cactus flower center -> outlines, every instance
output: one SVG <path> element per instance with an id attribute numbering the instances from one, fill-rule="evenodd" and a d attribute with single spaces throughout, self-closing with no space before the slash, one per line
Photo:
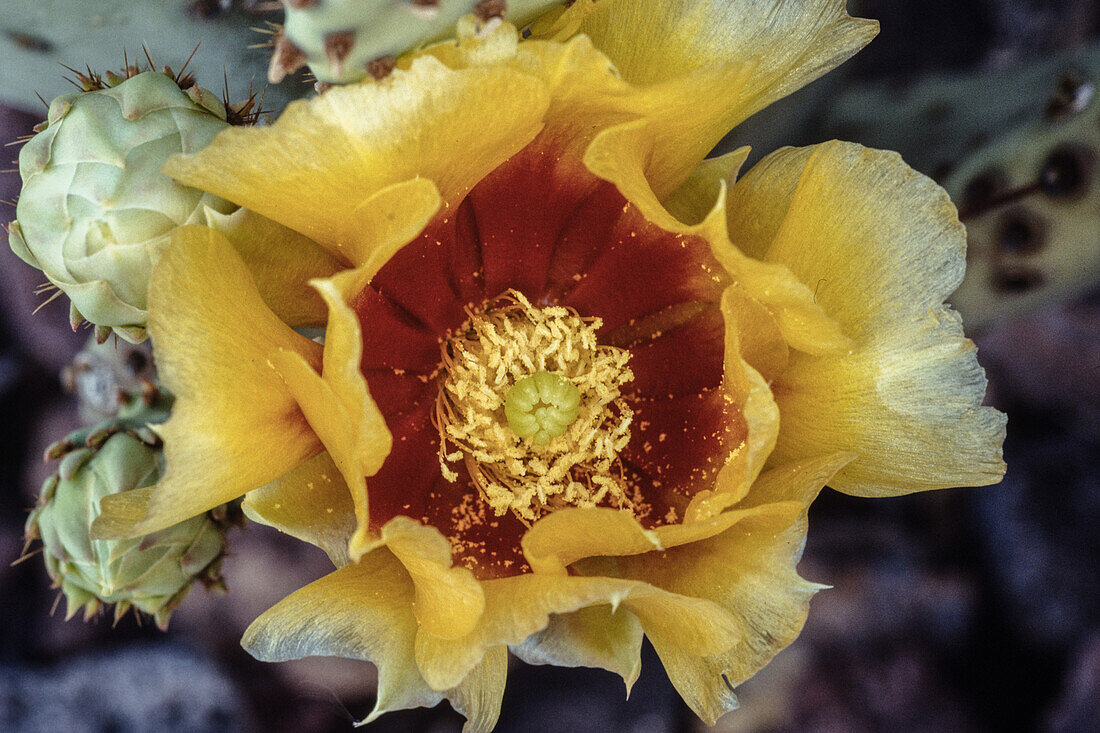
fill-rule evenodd
<path id="1" fill-rule="evenodd" d="M 479 493 L 498 516 L 510 511 L 528 525 L 550 510 L 564 506 L 593 506 L 605 502 L 621 508 L 631 507 L 617 454 L 628 444 L 633 413 L 619 389 L 633 379 L 627 350 L 597 343 L 596 331 L 603 324 L 600 318 L 582 318 L 572 309 L 560 306 L 536 307 L 521 293 L 512 289 L 480 311 L 470 310 L 467 322 L 442 344 L 441 377 L 434 422 L 440 437 L 438 454 L 442 473 L 451 482 L 460 476 L 449 464 L 462 462 Z"/>
<path id="2" fill-rule="evenodd" d="M 703 237 L 664 231 L 627 203 L 616 187 L 568 161 L 557 148 L 532 146 L 489 174 L 458 202 L 444 208 L 421 235 L 395 253 L 352 301 L 364 338 L 360 369 L 392 436 L 392 449 L 378 472 L 367 478 L 372 529 L 379 531 L 395 516 L 406 516 L 438 529 L 450 542 L 455 560 L 485 579 L 529 573 L 521 540 L 531 527 L 552 513 L 593 507 L 629 511 L 646 529 L 679 522 L 699 489 L 712 487 L 730 456 L 744 446 L 748 427 L 740 404 L 724 386 L 725 320 L 718 304 L 727 282 Z"/>
<path id="3" fill-rule="evenodd" d="M 516 382 L 505 397 L 505 415 L 512 431 L 521 437 L 530 437 L 535 445 L 544 445 L 565 432 L 578 416 L 581 393 L 568 379 L 543 369 Z"/>

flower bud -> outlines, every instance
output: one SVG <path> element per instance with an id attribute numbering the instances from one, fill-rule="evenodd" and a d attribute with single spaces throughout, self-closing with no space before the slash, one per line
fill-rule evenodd
<path id="1" fill-rule="evenodd" d="M 89 90 L 64 95 L 51 102 L 47 119 L 20 151 L 19 168 L 23 185 L 16 209 L 17 219 L 9 226 L 9 244 L 20 258 L 43 271 L 47 278 L 70 298 L 72 323 L 91 321 L 101 342 L 113 330 L 131 343 L 146 339 L 146 293 L 151 269 L 177 226 L 203 222 L 205 205 L 226 214 L 235 207 L 222 199 L 175 182 L 159 171 L 171 155 L 199 151 L 228 125 L 225 105 L 212 93 L 195 86 L 182 90 L 176 78 L 167 72 L 148 71 L 131 75 L 80 76 Z"/>
<path id="2" fill-rule="evenodd" d="M 205 513 L 144 537 L 121 540 L 92 540 L 90 527 L 100 512 L 99 503 L 104 496 L 152 485 L 160 476 L 162 459 L 159 439 L 148 427 L 149 418 L 164 419 L 164 412 L 138 408 L 123 412 L 124 417 L 78 431 L 47 449 L 47 458 L 59 459 L 58 471 L 44 482 L 36 505 L 26 524 L 26 541 L 41 540 L 47 572 L 67 600 L 67 620 L 82 608 L 87 621 L 106 605 L 115 604 L 115 621 L 132 607 L 151 615 L 161 629 L 197 579 L 209 587 L 225 588 L 218 571 L 225 546 L 226 522 Z"/>

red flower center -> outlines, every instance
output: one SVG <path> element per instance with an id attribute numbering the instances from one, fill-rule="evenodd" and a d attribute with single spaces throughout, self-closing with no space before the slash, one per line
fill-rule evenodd
<path id="1" fill-rule="evenodd" d="M 718 303 L 726 277 L 702 238 L 670 233 L 650 223 L 610 184 L 592 175 L 576 161 L 560 158 L 534 143 L 485 178 L 457 206 L 443 210 L 418 238 L 397 252 L 353 303 L 361 323 L 364 345 L 361 369 L 393 435 L 393 448 L 381 470 L 368 480 L 372 529 L 377 530 L 396 515 L 408 516 L 438 528 L 452 543 L 455 559 L 483 578 L 513 575 L 528 571 L 519 543 L 528 526 L 511 510 L 498 515 L 463 462 L 440 468 L 440 431 L 433 421 L 446 372 L 441 348 L 469 322 L 471 312 L 483 311 L 510 290 L 540 308 L 564 306 L 584 318 L 599 318 L 598 343 L 628 352 L 632 379 L 617 387 L 632 414 L 629 442 L 617 453 L 616 470 L 632 499 L 629 508 L 645 527 L 679 522 L 693 494 L 712 487 L 718 472 L 747 435 L 740 408 L 723 388 L 724 324 Z"/>

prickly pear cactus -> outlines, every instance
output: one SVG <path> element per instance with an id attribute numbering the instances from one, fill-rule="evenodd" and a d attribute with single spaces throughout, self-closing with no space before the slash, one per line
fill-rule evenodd
<path id="1" fill-rule="evenodd" d="M 226 105 L 211 92 L 186 83 L 167 72 L 147 71 L 131 76 L 133 69 L 125 75 L 81 76 L 87 91 L 64 95 L 51 102 L 48 119 L 20 150 L 19 167 L 23 185 L 16 209 L 17 218 L 9 227 L 9 245 L 20 258 L 43 271 L 48 280 L 71 299 L 71 319 L 74 329 L 85 319 L 96 325 L 97 338 L 103 342 L 112 330 L 131 343 L 146 339 L 146 292 L 151 269 L 177 226 L 204 221 L 205 206 L 224 213 L 234 210 L 231 204 L 210 194 L 178 184 L 159 171 L 171 154 L 197 152 L 228 126 Z"/>
<path id="2" fill-rule="evenodd" d="M 962 160 L 943 182 L 959 207 L 968 232 L 968 273 L 952 301 L 970 323 L 980 326 L 1008 316 L 1023 313 L 1086 290 L 1100 281 L 1100 99 L 1096 99 L 1100 77 L 1100 63 L 1090 70 L 1066 70 L 1055 85 L 1041 115 L 1036 115 L 989 147 L 983 148 Z"/>
<path id="3" fill-rule="evenodd" d="M 562 0 L 406 0 L 281 0 L 286 9 L 285 23 L 277 38 L 267 77 L 275 84 L 305 64 L 320 83 L 345 84 L 361 80 L 369 76 L 378 78 L 390 73 L 397 57 L 424 44 L 453 34 L 456 20 L 472 12 L 483 20 L 504 16 L 512 24 L 522 27 L 549 9 L 563 5 Z"/>
<path id="4" fill-rule="evenodd" d="M 38 501 L 26 524 L 27 543 L 40 539 L 47 572 L 67 600 L 67 620 L 82 609 L 86 620 L 99 613 L 106 605 L 115 604 L 115 620 L 133 608 L 153 616 L 158 626 L 165 629 L 171 614 L 197 581 L 209 586 L 224 587 L 218 570 L 224 551 L 227 522 L 204 514 L 143 538 L 124 540 L 92 540 L 89 529 L 99 513 L 99 502 L 104 496 L 153 484 L 160 475 L 161 453 L 159 441 L 146 422 L 166 418 L 164 409 L 147 410 L 139 405 L 119 418 L 76 432 L 50 448 L 46 457 L 60 460 L 57 472 L 44 482 Z"/>
<path id="5" fill-rule="evenodd" d="M 270 53 L 259 46 L 265 38 L 254 29 L 277 17 L 278 3 L 259 0 L 36 0 L 3 0 L 0 4 L 0 103 L 32 111 L 42 107 L 36 93 L 47 100 L 66 92 L 66 85 L 59 72 L 62 64 L 74 68 L 108 68 L 118 64 L 125 51 L 131 60 L 143 56 L 142 44 L 155 42 L 153 49 L 158 61 L 178 67 L 199 47 L 189 66 L 200 78 L 221 81 L 226 70 L 229 97 L 236 100 L 248 96 L 251 80 L 262 78 Z M 289 100 L 308 91 L 307 85 L 286 85 L 268 90 L 263 105 L 270 111 L 280 111 Z"/>

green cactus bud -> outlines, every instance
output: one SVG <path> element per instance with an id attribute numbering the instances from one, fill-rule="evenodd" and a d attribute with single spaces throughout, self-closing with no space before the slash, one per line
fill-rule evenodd
<path id="1" fill-rule="evenodd" d="M 277 39 L 269 68 L 269 81 L 276 83 L 306 64 L 319 82 L 329 84 L 348 84 L 372 76 L 378 78 L 389 73 L 397 57 L 424 44 L 453 35 L 456 21 L 463 16 L 472 13 L 485 21 L 502 16 L 515 25 L 522 27 L 550 9 L 565 4 L 562 0 L 389 0 L 282 0 L 286 9 L 285 24 Z"/>
<path id="2" fill-rule="evenodd" d="M 225 213 L 234 210 L 231 204 L 207 193 L 178 184 L 159 171 L 172 154 L 199 151 L 227 126 L 225 104 L 212 93 L 192 85 L 184 91 L 170 73 L 154 71 L 138 73 L 131 69 L 124 75 L 80 75 L 86 91 L 63 95 L 50 103 L 48 119 L 20 151 L 19 164 L 23 185 L 14 220 L 9 227 L 9 242 L 15 254 L 42 272 L 71 299 L 74 325 L 85 319 L 96 325 L 97 338 L 103 341 L 112 330 L 135 344 L 146 339 L 146 291 L 151 269 L 177 226 L 203 222 L 205 206 Z"/>
<path id="3" fill-rule="evenodd" d="M 142 538 L 123 540 L 93 540 L 89 529 L 99 513 L 99 503 L 103 496 L 151 485 L 160 477 L 162 459 L 159 441 L 148 428 L 147 421 L 166 418 L 166 405 L 163 401 L 153 408 L 142 408 L 139 403 L 121 413 L 122 417 L 76 432 L 47 449 L 47 458 L 60 458 L 59 470 L 47 479 L 26 524 L 26 542 L 41 540 L 47 572 L 67 601 L 66 620 L 82 609 L 86 620 L 100 612 L 106 604 L 114 604 L 116 621 L 132 607 L 152 616 L 159 627 L 165 628 L 170 616 L 197 580 L 210 587 L 223 587 L 219 572 L 228 524 L 223 513 L 198 516 Z"/>

